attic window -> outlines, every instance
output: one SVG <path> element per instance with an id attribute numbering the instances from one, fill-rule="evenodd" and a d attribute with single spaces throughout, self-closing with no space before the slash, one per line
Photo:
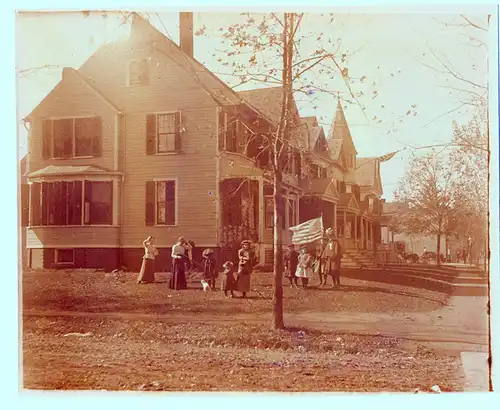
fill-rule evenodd
<path id="1" fill-rule="evenodd" d="M 144 86 L 149 84 L 149 76 L 147 60 L 136 60 L 129 63 L 128 72 L 128 86 Z"/>

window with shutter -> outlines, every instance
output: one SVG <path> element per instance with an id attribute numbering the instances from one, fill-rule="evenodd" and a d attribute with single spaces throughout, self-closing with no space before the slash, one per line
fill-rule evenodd
<path id="1" fill-rule="evenodd" d="M 146 226 L 153 226 L 155 223 L 155 189 L 156 185 L 154 181 L 146 181 L 145 210 L 145 222 Z"/>
<path id="2" fill-rule="evenodd" d="M 147 115 L 146 123 L 147 151 L 147 155 L 153 155 L 159 153 L 177 152 L 181 150 L 181 112 L 175 112 L 174 113 L 156 114 L 151 114 Z"/>
<path id="3" fill-rule="evenodd" d="M 155 199 L 154 204 L 155 208 L 156 222 L 157 225 L 163 225 L 172 226 L 176 224 L 176 184 L 174 180 L 169 180 L 165 181 L 157 181 L 154 186 L 155 192 Z"/>

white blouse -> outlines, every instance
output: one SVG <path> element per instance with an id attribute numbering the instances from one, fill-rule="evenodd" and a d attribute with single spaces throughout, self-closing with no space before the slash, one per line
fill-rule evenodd
<path id="1" fill-rule="evenodd" d="M 144 246 L 145 252 L 144 258 L 149 259 L 155 259 L 155 256 L 159 253 L 155 245 L 153 245 L 147 242 L 144 242 Z"/>
<path id="2" fill-rule="evenodd" d="M 172 252 L 171 254 L 172 258 L 177 259 L 181 259 L 184 255 L 185 257 L 186 250 L 184 246 L 180 244 L 175 244 L 172 248 Z"/>

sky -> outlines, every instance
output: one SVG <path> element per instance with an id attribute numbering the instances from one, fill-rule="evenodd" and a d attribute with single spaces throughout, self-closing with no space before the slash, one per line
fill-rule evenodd
<path id="1" fill-rule="evenodd" d="M 393 193 L 413 154 L 419 155 L 426 151 L 414 147 L 445 143 L 451 140 L 452 121 L 466 122 L 472 114 L 471 107 L 461 102 L 471 94 L 457 89 L 476 90 L 470 83 L 459 80 L 458 76 L 474 83 L 486 84 L 488 50 L 474 41 L 475 37 L 488 44 L 488 33 L 472 28 L 460 15 L 440 14 L 417 14 L 345 13 L 335 14 L 333 25 L 328 14 L 306 14 L 298 35 L 304 38 L 299 51 L 301 57 L 306 58 L 319 47 L 328 47 L 328 39 L 341 39 L 341 50 L 348 55 L 349 76 L 354 79 L 353 89 L 365 92 L 359 99 L 361 105 L 344 103 L 345 113 L 359 157 L 378 156 L 392 151 L 403 150 L 381 167 L 384 196 L 389 201 L 393 199 Z M 125 37 L 128 33 L 129 25 L 120 25 L 124 17 L 119 13 L 109 13 L 105 19 L 100 13 L 86 17 L 81 13 L 24 13 L 18 14 L 16 24 L 16 54 L 19 133 L 19 157 L 27 153 L 27 134 L 21 122 L 61 79 L 62 67 L 79 67 L 104 43 Z M 218 60 L 227 61 L 228 46 L 223 44 L 220 28 L 226 28 L 247 18 L 239 13 L 194 13 L 194 31 L 206 26 L 205 35 L 195 37 L 195 58 L 233 87 L 238 81 Z M 317 116 L 327 135 L 337 104 L 337 97 L 331 92 L 317 92 L 310 96 L 296 95 L 301 116 Z M 155 12 L 151 10 L 144 14 L 156 28 L 178 43 L 178 13 Z M 326 82 L 329 90 L 339 91 L 342 98 L 348 98 L 348 91 L 342 80 L 316 77 L 311 80 L 322 84 Z M 486 28 L 486 15 L 467 14 L 469 20 Z M 447 72 L 435 56 L 453 68 L 453 75 Z M 259 87 L 263 84 L 247 84 L 237 90 Z M 417 115 L 405 115 L 412 104 Z M 321 42 L 317 40 L 319 33 L 324 33 Z M 374 88 L 379 95 L 372 99 Z M 360 107 L 365 107 L 365 115 Z"/>

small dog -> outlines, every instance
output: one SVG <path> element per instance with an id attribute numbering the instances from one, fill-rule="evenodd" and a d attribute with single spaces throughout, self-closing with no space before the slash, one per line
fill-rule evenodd
<path id="1" fill-rule="evenodd" d="M 207 291 L 211 291 L 212 289 L 209 283 L 204 280 L 201 280 L 201 283 L 203 287 L 203 291 L 205 292 Z"/>

